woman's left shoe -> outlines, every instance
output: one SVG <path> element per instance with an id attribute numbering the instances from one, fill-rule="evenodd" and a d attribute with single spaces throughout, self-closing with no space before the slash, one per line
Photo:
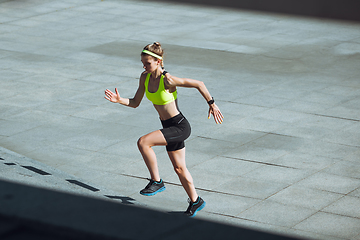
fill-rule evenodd
<path id="1" fill-rule="evenodd" d="M 160 182 L 157 182 L 151 179 L 150 180 L 150 181 L 146 187 L 142 190 L 141 189 L 140 194 L 147 196 L 152 196 L 156 194 L 165 190 L 166 188 L 162 179 L 161 178 Z"/>
<path id="2" fill-rule="evenodd" d="M 196 202 L 192 202 L 189 198 L 189 201 L 188 199 L 189 205 L 188 209 L 184 213 L 185 215 L 191 217 L 195 217 L 197 212 L 201 210 L 205 207 L 206 203 L 202 198 L 198 197 Z"/>

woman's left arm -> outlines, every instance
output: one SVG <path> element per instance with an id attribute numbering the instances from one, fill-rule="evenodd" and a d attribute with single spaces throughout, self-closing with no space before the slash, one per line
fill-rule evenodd
<path id="1" fill-rule="evenodd" d="M 180 78 L 173 76 L 168 73 L 166 73 L 165 78 L 166 76 L 165 83 L 170 87 L 178 86 L 181 87 L 196 88 L 201 94 L 207 102 L 209 104 L 209 108 L 208 117 L 210 120 L 211 113 L 214 117 L 214 119 L 217 124 L 223 122 L 223 118 L 224 118 L 220 110 L 216 104 L 215 104 L 211 95 L 205 85 L 202 81 L 192 79 L 184 78 Z"/>

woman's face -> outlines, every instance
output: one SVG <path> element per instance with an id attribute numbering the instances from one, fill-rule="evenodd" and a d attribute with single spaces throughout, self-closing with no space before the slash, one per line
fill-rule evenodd
<path id="1" fill-rule="evenodd" d="M 155 71 L 159 66 L 160 62 L 159 60 L 155 60 L 155 58 L 151 56 L 147 55 L 142 55 L 141 58 L 141 62 L 143 63 L 143 67 L 147 73 L 151 73 Z"/>

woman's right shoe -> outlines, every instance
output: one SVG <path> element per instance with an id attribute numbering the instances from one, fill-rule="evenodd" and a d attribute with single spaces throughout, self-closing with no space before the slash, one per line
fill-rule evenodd
<path id="1" fill-rule="evenodd" d="M 189 205 L 188 209 L 184 213 L 185 215 L 191 217 L 195 217 L 197 212 L 201 210 L 205 207 L 206 203 L 201 197 L 198 197 L 196 202 L 192 202 L 189 198 L 189 201 L 188 199 Z"/>

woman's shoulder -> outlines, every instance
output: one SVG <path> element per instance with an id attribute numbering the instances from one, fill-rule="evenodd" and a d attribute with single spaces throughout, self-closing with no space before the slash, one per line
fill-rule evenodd
<path id="1" fill-rule="evenodd" d="M 145 70 L 144 72 L 142 72 L 140 76 L 140 80 L 141 80 L 145 81 L 146 77 L 147 77 L 148 73 L 147 74 Z"/>
<path id="2" fill-rule="evenodd" d="M 139 85 L 142 86 L 144 85 L 146 80 L 147 74 L 145 71 L 141 73 L 139 80 Z"/>
<path id="3" fill-rule="evenodd" d="M 164 76 L 164 82 L 167 86 L 172 87 L 176 86 L 176 81 L 177 77 L 174 76 L 169 74 L 167 71 L 166 74 Z"/>
<path id="4" fill-rule="evenodd" d="M 145 77 L 149 74 L 145 71 L 143 71 L 140 76 L 141 77 Z"/>

